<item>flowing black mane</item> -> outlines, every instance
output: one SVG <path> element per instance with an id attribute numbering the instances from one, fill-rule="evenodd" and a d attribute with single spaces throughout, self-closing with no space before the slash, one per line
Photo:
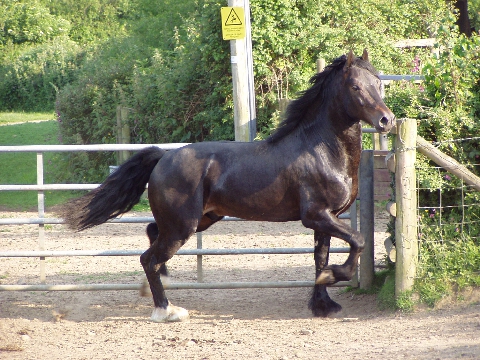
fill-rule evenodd
<path id="1" fill-rule="evenodd" d="M 339 71 L 342 71 L 347 60 L 347 55 L 342 55 L 336 59 L 321 72 L 313 76 L 309 82 L 313 85 L 308 89 L 300 93 L 302 95 L 297 99 L 292 101 L 289 105 L 286 112 L 287 116 L 279 125 L 275 131 L 267 138 L 267 142 L 273 143 L 281 139 L 294 130 L 306 117 L 306 113 L 310 108 L 313 102 L 317 102 L 322 103 L 326 97 L 327 91 L 331 91 L 329 84 Z M 364 61 L 361 57 L 357 57 L 351 65 L 359 67 L 368 71 L 378 77 L 378 72 L 368 61 Z"/>

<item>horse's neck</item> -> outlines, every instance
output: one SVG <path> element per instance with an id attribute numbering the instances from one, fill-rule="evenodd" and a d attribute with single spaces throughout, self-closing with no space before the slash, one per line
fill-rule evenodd
<path id="1" fill-rule="evenodd" d="M 303 133 L 301 137 L 311 146 L 322 150 L 331 151 L 333 156 L 346 151 L 348 155 L 360 156 L 361 146 L 361 126 L 359 122 L 351 122 L 346 114 L 341 113 L 338 106 L 328 106 L 325 111 L 319 111 L 316 119 L 312 119 L 307 122 L 307 126 L 299 128 L 298 131 Z"/>

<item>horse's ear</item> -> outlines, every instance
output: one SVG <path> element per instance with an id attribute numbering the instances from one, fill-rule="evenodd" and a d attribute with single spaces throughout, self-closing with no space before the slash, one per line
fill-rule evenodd
<path id="1" fill-rule="evenodd" d="M 346 69 L 350 68 L 354 61 L 354 55 L 352 50 L 350 50 L 349 54 L 348 54 L 346 63 L 345 67 Z"/>
<path id="2" fill-rule="evenodd" d="M 362 57 L 362 61 L 363 60 L 367 62 L 369 62 L 369 55 L 367 49 L 364 49 Z"/>

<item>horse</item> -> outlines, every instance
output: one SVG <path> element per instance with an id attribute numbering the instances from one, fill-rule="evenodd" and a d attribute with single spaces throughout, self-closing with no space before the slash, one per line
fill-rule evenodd
<path id="1" fill-rule="evenodd" d="M 361 119 L 381 132 L 388 132 L 394 124 L 394 115 L 381 99 L 379 74 L 371 64 L 366 49 L 361 57 L 355 57 L 352 51 L 337 58 L 321 72 L 310 78 L 311 86 L 288 105 L 286 117 L 267 139 L 251 142 L 199 142 L 168 151 L 152 146 L 139 151 L 123 164 L 98 187 L 87 194 L 68 203 L 61 215 L 70 228 L 79 231 L 101 224 L 128 211 L 138 202 L 148 182 L 148 197 L 155 222 L 148 225 L 147 232 L 151 245 L 139 258 L 153 297 L 154 307 L 151 320 L 155 322 L 182 321 L 189 317 L 188 310 L 173 305 L 167 298 L 160 274 L 166 274 L 166 263 L 194 233 L 206 230 L 227 215 L 251 221 L 283 222 L 301 221 L 304 226 L 314 230 L 315 282 L 312 295 L 308 305 L 314 316 L 325 317 L 341 310 L 341 306 L 328 297 L 327 287 L 339 281 L 351 280 L 357 267 L 359 257 L 364 247 L 364 239 L 359 232 L 352 229 L 338 218 L 355 201 L 358 190 L 358 170 L 362 148 L 361 139 Z M 328 265 L 331 236 L 345 240 L 350 246 L 348 258 L 343 265 Z"/>

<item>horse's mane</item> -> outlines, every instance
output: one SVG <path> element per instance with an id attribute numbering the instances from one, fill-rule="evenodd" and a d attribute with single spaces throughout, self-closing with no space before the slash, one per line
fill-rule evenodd
<path id="1" fill-rule="evenodd" d="M 325 98 L 326 92 L 330 90 L 328 85 L 338 72 L 342 70 L 347 60 L 347 55 L 342 55 L 336 59 L 321 72 L 313 76 L 309 82 L 313 85 L 308 89 L 300 93 L 300 97 L 290 103 L 286 112 L 286 118 L 282 121 L 274 132 L 267 138 L 267 142 L 273 143 L 281 139 L 291 132 L 301 123 L 306 119 L 306 114 L 314 102 L 322 103 Z M 372 65 L 366 61 L 359 57 L 354 59 L 352 66 L 356 66 L 365 69 L 378 77 L 378 73 Z"/>

